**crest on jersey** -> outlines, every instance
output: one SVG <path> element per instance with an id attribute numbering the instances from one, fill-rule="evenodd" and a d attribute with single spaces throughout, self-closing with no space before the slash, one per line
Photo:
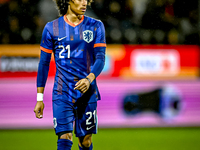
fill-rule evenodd
<path id="1" fill-rule="evenodd" d="M 85 30 L 83 33 L 83 40 L 87 42 L 87 43 L 91 43 L 89 42 L 93 41 L 93 32 L 90 30 Z"/>

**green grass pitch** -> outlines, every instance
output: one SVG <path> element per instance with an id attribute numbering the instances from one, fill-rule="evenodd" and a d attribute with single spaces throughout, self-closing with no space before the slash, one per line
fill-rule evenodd
<path id="1" fill-rule="evenodd" d="M 200 150 L 200 128 L 194 128 L 140 128 L 118 129 L 99 129 L 98 134 L 93 136 L 94 150 Z M 31 130 L 0 130 L 0 150 L 56 150 L 56 144 L 57 138 L 54 134 L 54 130 L 48 129 L 43 129 L 39 130 L 33 129 Z M 78 150 L 78 140 L 74 137 L 73 145 L 72 150 Z"/>

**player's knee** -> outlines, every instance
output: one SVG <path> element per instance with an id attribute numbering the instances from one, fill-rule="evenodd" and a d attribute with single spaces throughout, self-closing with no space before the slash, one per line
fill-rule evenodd
<path id="1" fill-rule="evenodd" d="M 84 147 L 89 148 L 92 142 L 91 140 L 85 140 L 81 143 L 82 147 Z"/>
<path id="2" fill-rule="evenodd" d="M 84 137 L 79 139 L 80 141 L 79 140 L 80 143 L 79 144 L 83 147 L 89 148 L 92 143 L 92 135 L 87 135 Z"/>
<path id="3" fill-rule="evenodd" d="M 58 139 L 66 139 L 72 141 L 72 137 L 73 137 L 72 133 L 67 133 L 63 132 L 58 134 Z"/>

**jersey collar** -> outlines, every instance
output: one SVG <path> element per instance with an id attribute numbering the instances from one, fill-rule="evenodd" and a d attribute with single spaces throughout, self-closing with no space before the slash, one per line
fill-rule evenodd
<path id="1" fill-rule="evenodd" d="M 73 27 L 75 27 L 79 25 L 79 24 L 83 22 L 84 18 L 84 15 L 82 15 L 82 17 L 79 23 L 76 25 L 72 23 L 67 19 L 66 15 L 64 15 L 64 19 L 66 23 Z"/>

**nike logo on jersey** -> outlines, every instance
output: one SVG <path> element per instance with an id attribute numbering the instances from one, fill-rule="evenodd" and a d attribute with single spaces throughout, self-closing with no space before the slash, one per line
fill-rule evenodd
<path id="1" fill-rule="evenodd" d="M 85 128 L 87 129 L 85 130 L 89 130 L 95 126 L 94 124 L 93 126 Z"/>
<path id="2" fill-rule="evenodd" d="M 64 36 L 66 37 L 58 38 L 58 41 L 60 41 L 66 38 L 68 36 Z"/>

